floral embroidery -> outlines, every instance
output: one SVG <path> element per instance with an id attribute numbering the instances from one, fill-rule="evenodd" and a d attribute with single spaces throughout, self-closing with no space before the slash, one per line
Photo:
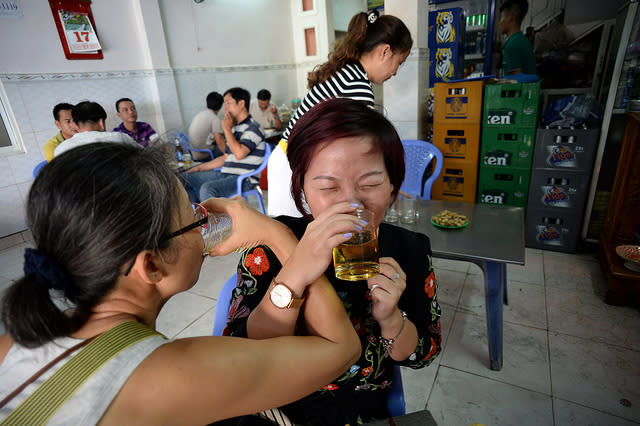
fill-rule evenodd
<path id="1" fill-rule="evenodd" d="M 322 389 L 331 391 L 336 390 L 340 387 L 334 384 L 329 384 L 324 386 L 323 385 Z"/>
<path id="2" fill-rule="evenodd" d="M 436 280 L 433 271 L 431 271 L 429 275 L 427 277 L 425 281 L 425 283 L 424 290 L 427 295 L 429 298 L 433 298 L 435 294 L 436 288 Z"/>
<path id="3" fill-rule="evenodd" d="M 352 365 L 349 371 L 350 373 L 354 373 L 358 371 L 360 368 L 360 366 L 356 364 L 355 364 L 353 365 Z"/>
<path id="4" fill-rule="evenodd" d="M 252 275 L 260 276 L 269 269 L 269 262 L 267 256 L 262 247 L 258 247 L 251 253 L 247 254 L 244 264 L 245 267 L 249 268 Z"/>
<path id="5" fill-rule="evenodd" d="M 351 321 L 356 332 L 358 336 L 362 336 L 366 334 L 367 332 L 365 325 L 362 320 L 361 318 L 352 318 Z"/>
<path id="6" fill-rule="evenodd" d="M 232 320 L 240 318 L 248 317 L 250 313 L 249 308 L 245 305 L 240 306 L 244 298 L 243 294 L 238 296 L 232 300 L 228 316 L 228 319 Z"/>
<path id="7" fill-rule="evenodd" d="M 373 368 L 369 366 L 369 367 L 364 368 L 362 371 L 362 375 L 366 377 L 367 376 L 371 373 L 373 372 Z"/>
<path id="8" fill-rule="evenodd" d="M 429 351 L 424 358 L 424 360 L 426 360 L 430 358 L 435 354 L 437 350 L 437 346 L 435 342 L 432 337 L 428 340 L 430 340 L 430 346 Z"/>

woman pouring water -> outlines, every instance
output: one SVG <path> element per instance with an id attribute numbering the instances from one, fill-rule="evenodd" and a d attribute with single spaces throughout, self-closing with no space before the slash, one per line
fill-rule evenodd
<path id="1" fill-rule="evenodd" d="M 360 359 L 340 375 L 309 396 L 281 408 L 294 423 L 320 425 L 359 424 L 377 418 L 388 418 L 386 399 L 391 383 L 394 363 L 418 369 L 427 366 L 439 354 L 441 341 L 440 310 L 436 297 L 436 282 L 432 266 L 429 239 L 423 235 L 381 222 L 387 208 L 395 199 L 404 177 L 404 152 L 398 135 L 389 121 L 363 103 L 343 98 L 335 98 L 318 104 L 301 117 L 293 128 L 289 140 L 288 157 L 292 170 L 291 186 L 295 202 L 303 218 L 277 217 L 298 236 L 305 235 L 308 253 L 314 253 L 315 260 L 328 264 L 325 275 L 339 296 L 360 339 L 363 351 Z M 258 246 L 244 252 L 238 267 L 239 283 L 235 291 L 225 334 L 259 339 L 282 335 L 305 334 L 312 330 L 299 324 L 299 315 L 310 306 L 306 287 L 290 283 L 282 276 L 279 262 L 267 246 Z M 373 212 L 373 219 L 360 218 L 358 230 L 365 231 L 369 225 L 378 238 L 379 273 L 365 280 L 349 281 L 338 279 L 326 249 L 343 243 L 325 236 L 331 228 L 325 224 L 350 219 L 359 210 Z M 305 370 L 291 374 L 308 374 Z M 309 372 L 315 367 L 309 362 Z"/>

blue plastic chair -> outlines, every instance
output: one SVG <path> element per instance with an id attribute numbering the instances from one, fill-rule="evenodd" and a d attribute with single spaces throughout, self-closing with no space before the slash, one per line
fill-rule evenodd
<path id="1" fill-rule="evenodd" d="M 39 173 L 40 171 L 48 162 L 46 160 L 37 164 L 34 168 L 32 172 L 32 176 L 34 180 L 35 179 Z"/>
<path id="2" fill-rule="evenodd" d="M 441 173 L 443 165 L 443 156 L 440 150 L 434 145 L 428 142 L 420 140 L 402 140 L 405 153 L 405 177 L 400 189 L 415 198 L 417 196 L 423 199 L 431 200 L 431 189 L 432 185 Z M 428 166 L 435 158 L 435 164 L 431 174 L 422 185 L 425 172 Z"/>
<path id="3" fill-rule="evenodd" d="M 267 167 L 269 157 L 271 154 L 271 148 L 268 143 L 265 142 L 265 152 L 262 164 L 256 169 L 238 176 L 237 181 L 237 188 L 236 193 L 229 196 L 228 198 L 231 198 L 240 195 L 247 201 L 249 196 L 256 196 L 262 213 L 266 214 L 261 190 L 257 184 L 251 189 L 242 192 L 243 180 L 255 175 L 260 175 L 263 170 Z"/>
<path id="4" fill-rule="evenodd" d="M 237 285 L 237 275 L 233 274 L 224 284 L 218 296 L 215 309 L 214 322 L 212 335 L 217 336 L 221 336 L 227 322 L 229 308 L 231 303 L 232 294 Z M 405 414 L 405 403 L 401 373 L 401 369 L 399 365 L 394 365 L 392 384 L 390 391 L 387 398 L 387 404 L 389 412 L 392 417 L 400 416 Z"/>
<path id="5" fill-rule="evenodd" d="M 183 132 L 178 132 L 177 131 L 176 136 L 180 142 L 183 148 L 187 150 L 191 155 L 193 151 L 198 152 L 205 152 L 209 154 L 210 155 L 210 159 L 212 160 L 214 159 L 214 155 L 211 149 L 204 149 L 194 148 L 190 147 L 189 143 L 189 139 L 187 135 Z"/>

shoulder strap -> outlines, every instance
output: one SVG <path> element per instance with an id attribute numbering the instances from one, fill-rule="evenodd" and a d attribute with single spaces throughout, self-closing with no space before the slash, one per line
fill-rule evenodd
<path id="1" fill-rule="evenodd" d="M 161 334 L 141 323 L 136 321 L 129 321 L 118 325 L 98 336 L 76 354 L 45 381 L 0 423 L 0 425 L 30 425 L 45 424 L 55 413 L 75 392 L 87 379 L 107 362 L 128 347 L 144 339 Z"/>

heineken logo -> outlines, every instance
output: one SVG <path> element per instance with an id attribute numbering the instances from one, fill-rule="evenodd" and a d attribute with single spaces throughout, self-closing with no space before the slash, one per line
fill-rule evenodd
<path id="1" fill-rule="evenodd" d="M 486 190 L 481 192 L 481 202 L 489 204 L 506 204 L 507 200 L 507 194 L 503 191 Z"/>
<path id="2" fill-rule="evenodd" d="M 487 152 L 484 157 L 484 164 L 490 166 L 507 166 L 511 165 L 511 157 L 512 157 L 510 153 L 505 151 L 495 151 L 493 152 Z"/>
<path id="3" fill-rule="evenodd" d="M 506 109 L 497 109 L 488 111 L 487 118 L 487 124 L 498 125 L 510 125 L 515 123 L 516 116 L 516 112 L 512 110 Z"/>

